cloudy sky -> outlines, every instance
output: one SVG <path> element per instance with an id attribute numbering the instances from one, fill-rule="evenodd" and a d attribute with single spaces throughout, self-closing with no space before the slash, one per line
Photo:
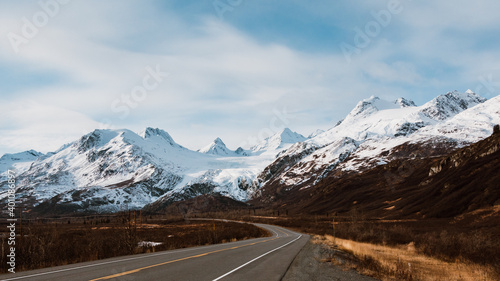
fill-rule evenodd
<path id="1" fill-rule="evenodd" d="M 97 128 L 127 128 L 137 132 L 147 127 L 158 127 L 168 131 L 177 142 L 191 149 L 198 149 L 220 136 L 232 150 L 241 145 L 248 147 L 260 139 L 286 126 L 307 136 L 316 129 L 328 129 L 351 110 L 359 100 L 375 95 L 385 99 L 408 98 L 420 104 L 448 91 L 472 89 L 488 99 L 500 93 L 500 1 L 349 0 L 341 1 L 257 0 L 135 0 L 112 0 L 100 1 L 66 0 L 16 1 L 0 0 L 0 154 L 34 149 L 47 153 Z"/>

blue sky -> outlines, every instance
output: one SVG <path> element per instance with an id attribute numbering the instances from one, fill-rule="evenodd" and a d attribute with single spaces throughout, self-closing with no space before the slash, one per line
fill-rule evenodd
<path id="1" fill-rule="evenodd" d="M 0 0 L 0 154 L 33 149 L 47 153 L 97 128 L 127 128 L 138 132 L 147 126 L 163 128 L 179 143 L 194 150 L 220 136 L 230 148 L 246 147 L 286 126 L 305 135 L 317 129 L 328 129 L 351 110 L 359 100 L 375 95 L 388 100 L 404 97 L 421 104 L 447 91 L 472 89 L 488 99 L 500 93 L 500 22 L 498 1 L 418 1 L 412 0 L 364 1 L 266 1 L 262 0 L 152 1 L 93 1 L 71 0 L 13 1 Z"/>

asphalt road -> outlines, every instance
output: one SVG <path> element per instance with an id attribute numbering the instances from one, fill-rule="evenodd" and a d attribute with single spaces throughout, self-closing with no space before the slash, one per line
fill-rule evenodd
<path id="1" fill-rule="evenodd" d="M 0 275 L 0 280 L 31 280 L 90 281 L 107 280 L 134 281 L 145 280 L 149 281 L 158 280 L 191 280 L 195 281 L 210 280 L 221 280 L 225 281 L 234 280 L 242 281 L 249 280 L 264 280 L 268 281 L 281 280 L 295 257 L 309 239 L 308 236 L 275 226 L 255 224 L 268 230 L 274 235 L 271 237 L 254 239 L 223 244 L 168 251 L 121 257 L 109 259 L 18 273 Z"/>

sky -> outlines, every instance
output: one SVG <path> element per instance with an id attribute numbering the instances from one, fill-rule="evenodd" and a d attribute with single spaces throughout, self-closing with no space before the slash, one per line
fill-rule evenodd
<path id="1" fill-rule="evenodd" d="M 455 90 L 464 92 L 469 88 L 487 99 L 500 94 L 500 16 L 500 2 L 494 0 L 476 1 L 444 0 L 440 1 L 408 0 L 322 0 L 310 1 L 288 0 L 155 0 L 64 0 L 16 1 L 0 0 L 0 155 L 32 149 L 47 153 L 96 129 L 128 129 L 139 132 L 148 127 L 163 128 L 180 144 L 191 149 L 199 149 L 219 137 L 232 149 L 242 146 L 246 148 L 286 127 L 306 136 L 317 129 L 330 129 L 360 101 L 374 95 L 390 101 L 404 96 L 420 105 L 441 94 Z"/>

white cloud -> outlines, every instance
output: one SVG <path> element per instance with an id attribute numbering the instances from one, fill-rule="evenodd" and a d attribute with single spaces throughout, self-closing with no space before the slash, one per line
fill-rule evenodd
<path id="1" fill-rule="evenodd" d="M 222 134 L 229 135 L 228 131 L 234 131 L 238 119 L 248 127 L 249 132 L 258 131 L 268 123 L 278 102 L 293 108 L 305 107 L 312 108 L 316 104 L 308 102 L 314 100 L 307 96 L 314 90 L 316 99 L 327 101 L 336 98 L 326 90 L 344 71 L 332 67 L 339 60 L 332 57 L 305 55 L 283 46 L 258 43 L 247 35 L 215 19 L 208 18 L 195 30 L 175 30 L 157 37 L 158 45 L 152 48 L 158 50 L 152 53 L 135 52 L 121 49 L 112 45 L 88 39 L 90 30 L 75 34 L 63 24 L 50 26 L 33 42 L 26 45 L 15 60 L 24 64 L 36 65 L 39 69 L 48 69 L 67 75 L 73 82 L 68 85 L 57 85 L 25 93 L 38 102 L 46 101 L 58 107 L 80 112 L 97 121 L 108 119 L 116 127 L 140 128 L 152 124 L 145 124 L 146 120 L 184 136 L 181 143 L 198 147 L 202 141 L 188 143 L 182 141 L 193 139 L 188 134 L 195 134 L 190 125 L 182 122 L 191 122 L 209 125 L 206 120 L 196 120 L 196 114 L 202 113 L 210 119 L 216 119 L 212 130 L 220 130 Z M 171 74 L 159 87 L 148 94 L 148 98 L 139 104 L 128 119 L 121 119 L 111 109 L 111 104 L 123 94 L 129 94 L 134 87 L 140 84 L 145 74 L 145 67 L 159 65 L 162 70 Z M 37 124 L 52 127 L 52 119 L 40 119 Z M 116 39 L 112 30 L 106 27 L 110 42 Z M 42 135 L 49 131 L 37 131 Z M 182 23 L 174 25 L 185 28 Z M 27 126 L 27 122 L 17 126 Z"/>
<path id="2" fill-rule="evenodd" d="M 28 44 L 21 46 L 21 52 L 15 56 L 5 36 L 0 41 L 0 62 L 19 65 L 18 71 L 25 71 L 28 79 L 31 71 L 55 73 L 63 80 L 42 88 L 25 90 L 21 84 L 15 95 L 7 95 L 17 106 L 29 97 L 34 103 L 26 109 L 8 109 L 10 118 L 20 118 L 12 124 L 2 123 L 2 146 L 22 150 L 39 147 L 47 143 L 61 145 L 66 136 L 79 137 L 80 131 L 89 131 L 103 120 L 110 120 L 113 127 L 125 127 L 137 131 L 146 126 L 156 126 L 168 130 L 179 143 L 194 148 L 202 147 L 216 136 L 222 136 L 230 147 L 268 127 L 274 111 L 286 106 L 294 118 L 288 125 L 306 134 L 318 127 L 325 129 L 344 116 L 357 101 L 373 94 L 388 98 L 416 95 L 412 87 L 421 91 L 436 88 L 429 96 L 440 94 L 442 88 L 452 90 L 467 82 L 471 88 L 478 84 L 478 77 L 495 73 L 495 63 L 500 57 L 499 51 L 491 50 L 479 53 L 472 47 L 478 43 L 476 37 L 460 38 L 462 29 L 469 35 L 500 23 L 491 8 L 496 4 L 485 0 L 491 7 L 462 3 L 466 8 L 452 1 L 426 2 L 408 2 L 403 13 L 349 64 L 335 45 L 330 53 L 305 53 L 286 46 L 257 40 L 254 36 L 217 19 L 215 15 L 188 20 L 172 11 L 158 10 L 149 2 L 117 1 L 71 1 Z M 171 75 L 149 92 L 125 120 L 111 109 L 111 104 L 140 85 L 147 74 L 146 67 L 158 65 Z M 35 2 L 9 6 L 13 12 L 0 11 L 0 32 L 20 31 L 20 17 L 32 15 L 39 7 Z M 438 63 L 445 67 L 460 69 L 452 80 L 447 81 L 428 72 Z M 325 10 L 309 5 L 306 10 L 318 12 L 324 21 L 328 18 Z M 363 9 L 374 10 L 385 7 L 367 1 Z M 56 112 L 70 122 L 60 121 L 45 109 Z M 467 18 L 467 8 L 475 16 L 474 20 Z M 35 112 L 42 118 L 27 118 Z"/>
<path id="3" fill-rule="evenodd" d="M 418 83 L 422 79 L 418 73 L 417 73 L 414 65 L 410 63 L 398 61 L 393 63 L 389 64 L 382 62 L 375 62 L 366 66 L 364 71 L 373 78 L 381 80 L 387 82 L 403 82 L 409 84 L 414 84 Z"/>
<path id="4" fill-rule="evenodd" d="M 0 148 L 12 151 L 20 151 L 30 149 L 34 149 L 38 151 L 45 152 L 53 151 L 60 147 L 61 145 L 72 141 L 100 126 L 101 125 L 81 113 L 29 100 L 22 100 L 12 103 L 4 103 L 0 104 L 0 126 L 1 130 L 0 139 Z"/>

